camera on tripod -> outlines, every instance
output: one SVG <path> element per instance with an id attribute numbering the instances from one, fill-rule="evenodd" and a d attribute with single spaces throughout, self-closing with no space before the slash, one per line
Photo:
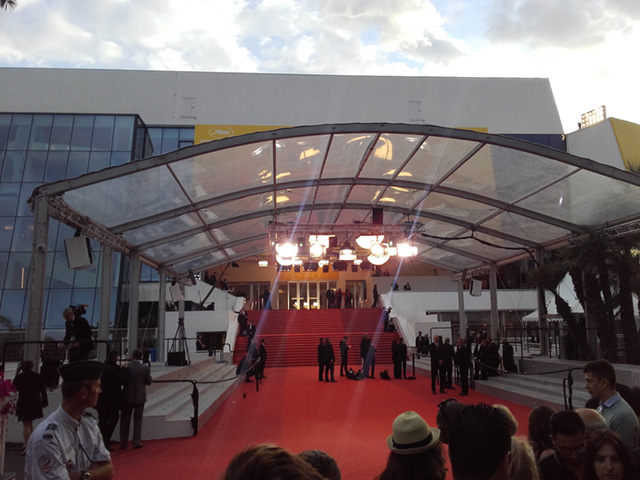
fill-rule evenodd
<path id="1" fill-rule="evenodd" d="M 79 304 L 77 305 L 70 305 L 70 307 L 73 311 L 75 315 L 75 316 L 79 317 L 87 313 L 86 307 L 88 307 L 88 305 L 84 304 Z"/>

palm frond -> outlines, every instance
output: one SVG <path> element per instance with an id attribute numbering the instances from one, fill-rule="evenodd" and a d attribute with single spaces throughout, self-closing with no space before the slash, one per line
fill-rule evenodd
<path id="1" fill-rule="evenodd" d="M 0 9 L 10 10 L 14 10 L 16 8 L 17 4 L 17 0 L 0 0 Z"/>

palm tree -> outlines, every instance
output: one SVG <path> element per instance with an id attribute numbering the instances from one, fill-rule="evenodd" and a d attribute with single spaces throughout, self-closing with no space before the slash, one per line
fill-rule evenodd
<path id="1" fill-rule="evenodd" d="M 17 0 L 0 0 L 0 9 L 12 10 L 16 8 L 17 4 Z"/>

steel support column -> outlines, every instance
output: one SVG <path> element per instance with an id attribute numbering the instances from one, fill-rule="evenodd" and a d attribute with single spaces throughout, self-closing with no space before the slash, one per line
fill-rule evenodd
<path id="1" fill-rule="evenodd" d="M 157 356 L 158 362 L 166 362 L 165 342 L 166 332 L 166 277 L 164 268 L 160 267 L 158 270 L 159 280 L 158 311 L 157 342 L 156 349 L 157 347 Z"/>
<path id="2" fill-rule="evenodd" d="M 112 248 L 106 245 L 102 245 L 101 250 L 101 264 L 100 287 L 100 308 L 98 332 L 98 340 L 109 340 L 109 333 L 111 286 L 112 277 L 113 253 Z M 99 342 L 97 350 L 97 356 L 98 360 L 106 360 L 107 350 L 107 345 Z"/>
<path id="3" fill-rule="evenodd" d="M 28 278 L 27 317 L 27 322 L 25 330 L 25 341 L 38 341 L 42 339 L 43 308 L 44 302 L 44 286 L 46 275 L 47 246 L 49 219 L 48 214 L 48 204 L 46 196 L 40 196 L 35 198 L 33 205 L 34 219 L 34 226 L 32 246 L 32 255 Z M 24 359 L 33 361 L 35 371 L 39 371 L 41 345 L 35 344 L 26 344 L 25 349 Z"/>
<path id="4" fill-rule="evenodd" d="M 141 266 L 140 262 L 139 253 L 136 251 L 132 251 L 130 258 L 129 306 L 128 325 L 128 343 L 129 357 L 131 358 L 133 351 L 138 348 L 138 336 L 139 298 L 139 283 Z"/>
<path id="5" fill-rule="evenodd" d="M 491 329 L 490 336 L 493 338 L 497 338 L 493 336 L 497 334 L 498 342 L 500 337 L 499 330 L 498 305 L 497 302 L 497 267 L 495 261 L 489 265 L 490 269 L 489 281 L 490 287 L 490 303 L 491 311 L 490 315 L 491 325 Z"/>

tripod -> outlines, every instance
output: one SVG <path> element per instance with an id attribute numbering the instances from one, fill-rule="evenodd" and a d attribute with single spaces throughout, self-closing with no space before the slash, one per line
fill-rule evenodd
<path id="1" fill-rule="evenodd" d="M 191 362 L 188 348 L 184 324 L 184 318 L 179 318 L 176 332 L 173 338 L 171 347 L 168 353 L 167 360 L 167 366 L 179 366 L 190 365 Z"/>

